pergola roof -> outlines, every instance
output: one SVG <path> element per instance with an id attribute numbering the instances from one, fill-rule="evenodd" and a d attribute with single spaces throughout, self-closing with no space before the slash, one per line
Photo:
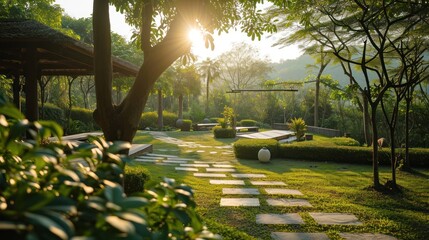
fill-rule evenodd
<path id="1" fill-rule="evenodd" d="M 0 20 L 0 74 L 20 75 L 24 75 L 25 69 L 25 64 L 28 60 L 28 55 L 37 54 L 30 57 L 38 60 L 38 65 L 41 75 L 66 75 L 70 76 L 89 75 L 93 75 L 93 58 L 94 54 L 93 47 L 82 42 L 78 41 L 34 20 L 13 20 L 8 19 L 4 20 Z M 113 73 L 128 76 L 136 76 L 138 71 L 138 67 L 130 63 L 112 56 L 113 69 Z"/>

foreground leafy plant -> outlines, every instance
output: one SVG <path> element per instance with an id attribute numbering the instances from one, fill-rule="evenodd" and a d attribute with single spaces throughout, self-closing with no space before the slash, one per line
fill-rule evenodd
<path id="1" fill-rule="evenodd" d="M 128 157 L 116 153 L 129 148 L 130 144 L 126 142 L 107 142 L 101 138 L 92 138 L 89 143 L 76 144 L 65 142 L 50 142 L 45 140 L 52 135 L 62 138 L 62 130 L 56 123 L 43 121 L 31 123 L 15 108 L 0 98 L 0 234 L 7 239 L 151 239 L 213 239 L 218 237 L 206 229 L 196 212 L 192 189 L 184 185 L 177 184 L 174 180 L 166 179 L 151 190 L 129 197 L 124 194 L 122 186 L 123 169 Z M 32 139 L 24 139 L 25 134 Z"/>

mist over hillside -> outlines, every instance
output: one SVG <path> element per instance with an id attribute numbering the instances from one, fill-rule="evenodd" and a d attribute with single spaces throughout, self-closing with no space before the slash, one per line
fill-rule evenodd
<path id="1" fill-rule="evenodd" d="M 274 63 L 270 66 L 272 66 L 273 70 L 269 75 L 270 79 L 278 79 L 281 81 L 302 81 L 310 75 L 316 75 L 318 71 L 318 64 L 314 67 L 308 67 L 315 64 L 315 60 L 309 55 L 302 55 L 297 58 L 292 60 L 288 60 L 278 63 Z M 349 80 L 347 76 L 343 72 L 342 67 L 338 64 L 332 64 L 328 65 L 323 74 L 326 75 L 331 75 L 333 79 L 338 80 L 341 85 L 345 85 L 349 84 Z M 355 77 L 359 77 L 359 79 L 363 80 L 363 76 L 358 70 Z"/>

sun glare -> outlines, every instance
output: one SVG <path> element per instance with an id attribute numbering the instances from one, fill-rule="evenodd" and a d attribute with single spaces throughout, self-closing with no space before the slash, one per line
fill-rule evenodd
<path id="1" fill-rule="evenodd" d="M 197 29 L 193 28 L 189 30 L 188 35 L 189 40 L 191 41 L 193 46 L 194 46 L 198 44 L 202 41 L 203 41 L 202 32 Z"/>

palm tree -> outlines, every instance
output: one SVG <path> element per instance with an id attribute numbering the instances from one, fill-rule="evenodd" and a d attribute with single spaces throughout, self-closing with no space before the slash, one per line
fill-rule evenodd
<path id="1" fill-rule="evenodd" d="M 217 61 L 213 61 L 212 59 L 208 58 L 207 59 L 203 61 L 200 65 L 199 69 L 203 72 L 203 76 L 205 76 L 206 80 L 206 104 L 205 111 L 206 117 L 208 116 L 209 112 L 209 86 L 212 81 L 219 76 L 219 65 Z"/>

